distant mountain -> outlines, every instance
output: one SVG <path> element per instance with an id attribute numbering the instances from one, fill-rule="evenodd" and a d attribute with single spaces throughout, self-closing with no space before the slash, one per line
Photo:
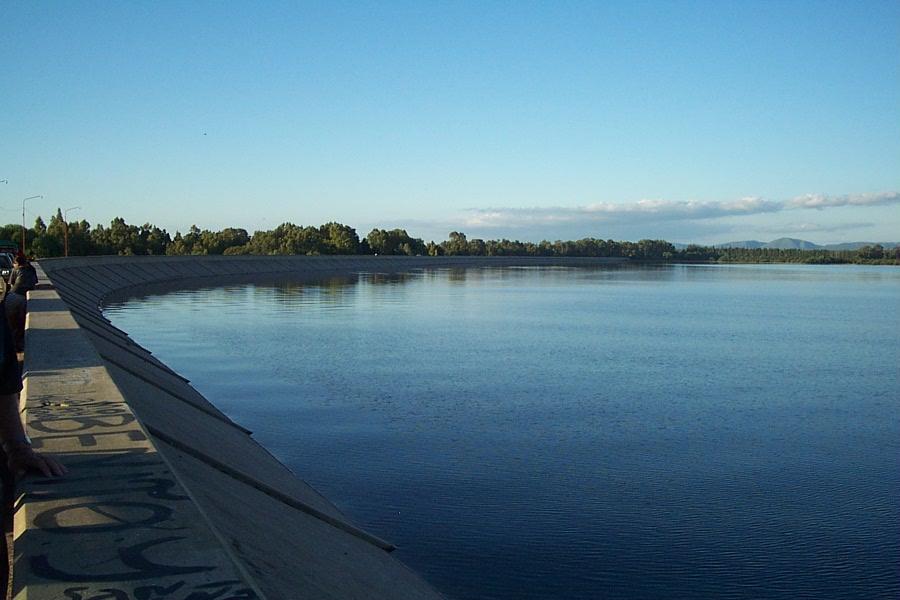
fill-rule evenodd
<path id="1" fill-rule="evenodd" d="M 713 247 L 720 248 L 733 248 L 756 249 L 765 247 L 766 244 L 762 242 L 750 240 L 751 241 L 743 241 L 731 242 L 723 244 L 717 244 Z"/>
<path id="2" fill-rule="evenodd" d="M 743 241 L 731 242 L 723 244 L 717 244 L 713 247 L 721 248 L 770 249 L 786 249 L 813 250 L 821 249 L 832 250 L 855 250 L 865 245 L 872 246 L 879 244 L 886 249 L 898 246 L 900 242 L 857 242 L 826 245 L 822 246 L 803 240 L 785 237 L 777 239 L 767 243 L 752 240 L 748 241 Z"/>
<path id="3" fill-rule="evenodd" d="M 717 245 L 714 247 L 723 248 L 766 249 L 790 249 L 813 250 L 822 248 L 823 247 L 803 240 L 784 237 L 766 243 L 753 240 L 732 242 Z"/>
<path id="4" fill-rule="evenodd" d="M 884 249 L 889 249 L 900 246 L 900 242 L 850 242 L 852 243 L 834 244 L 824 246 L 825 249 L 832 250 L 857 250 L 862 246 L 866 245 L 868 246 L 881 245 Z"/>
<path id="5" fill-rule="evenodd" d="M 788 250 L 788 249 L 803 250 L 813 250 L 822 249 L 822 246 L 802 240 L 787 237 L 774 240 L 765 245 L 764 248 Z"/>

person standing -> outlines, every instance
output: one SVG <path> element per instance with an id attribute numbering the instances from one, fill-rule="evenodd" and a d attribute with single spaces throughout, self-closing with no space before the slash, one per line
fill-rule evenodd
<path id="1" fill-rule="evenodd" d="M 10 274 L 9 283 L 9 289 L 4 300 L 6 313 L 13 335 L 16 351 L 20 352 L 24 351 L 24 336 L 27 307 L 27 293 L 35 289 L 38 281 L 37 273 L 33 265 L 31 265 L 24 255 L 20 253 L 16 257 L 16 266 Z"/>
<path id="2" fill-rule="evenodd" d="M 45 477 L 61 476 L 67 473 L 67 469 L 52 456 L 35 452 L 26 433 L 19 408 L 19 394 L 23 387 L 20 368 L 12 336 L 7 319 L 0 317 L 0 449 L 0 485 L 2 500 L 0 504 L 0 517 L 4 531 L 0 533 L 0 581 L 4 598 L 9 584 L 9 566 L 11 562 L 6 534 L 11 531 L 15 485 L 15 481 L 21 478 L 28 472 L 35 472 Z"/>
<path id="3" fill-rule="evenodd" d="M 62 475 L 68 471 L 51 456 L 34 452 L 30 440 L 26 434 L 19 407 L 19 394 L 23 387 L 20 368 L 7 322 L 0 318 L 0 446 L 5 454 L 10 474 L 17 480 L 32 470 L 46 477 Z"/>

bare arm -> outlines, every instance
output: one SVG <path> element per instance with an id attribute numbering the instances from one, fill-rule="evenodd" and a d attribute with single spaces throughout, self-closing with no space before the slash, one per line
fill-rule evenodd
<path id="1" fill-rule="evenodd" d="M 27 438 L 18 408 L 18 398 L 16 394 L 0 395 L 0 441 L 7 456 L 8 465 L 11 473 L 18 479 L 22 477 L 29 471 L 35 471 L 46 477 L 59 476 L 66 473 L 67 469 L 52 456 L 34 452 L 29 439 Z"/>

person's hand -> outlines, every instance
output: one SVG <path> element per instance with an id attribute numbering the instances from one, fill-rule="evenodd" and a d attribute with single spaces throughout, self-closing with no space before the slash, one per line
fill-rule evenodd
<path id="1" fill-rule="evenodd" d="M 32 471 L 36 472 L 45 477 L 51 477 L 64 475 L 68 472 L 65 466 L 50 455 L 35 452 L 31 446 L 22 444 L 16 447 L 7 452 L 9 470 L 14 475 L 16 479 L 21 479 L 27 472 Z"/>

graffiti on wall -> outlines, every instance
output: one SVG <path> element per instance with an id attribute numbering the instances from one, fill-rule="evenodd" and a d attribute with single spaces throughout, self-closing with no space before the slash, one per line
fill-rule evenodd
<path id="1" fill-rule="evenodd" d="M 79 388 L 55 378 L 52 389 L 40 389 L 41 382 L 29 382 L 28 423 L 36 450 L 49 450 L 63 460 L 70 472 L 65 477 L 50 479 L 30 478 L 21 486 L 16 517 L 14 588 L 17 597 L 27 586 L 29 595 L 85 600 L 130 598 L 183 600 L 250 599 L 258 598 L 199 511 L 121 398 L 105 399 L 86 394 L 75 396 L 58 393 Z M 36 586 L 46 587 L 46 592 L 36 593 Z"/>

